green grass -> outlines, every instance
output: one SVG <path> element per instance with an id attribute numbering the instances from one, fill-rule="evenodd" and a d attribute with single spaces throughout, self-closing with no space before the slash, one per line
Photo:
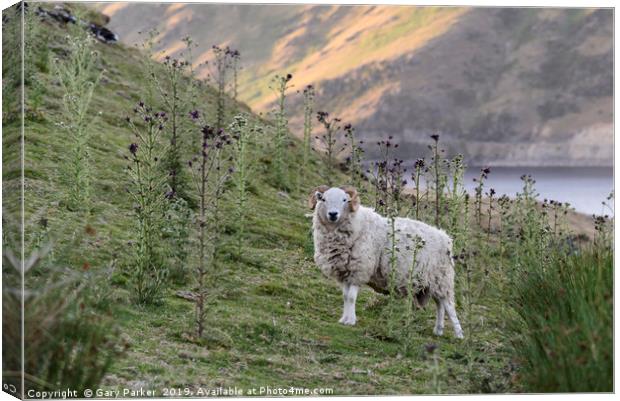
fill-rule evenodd
<path id="1" fill-rule="evenodd" d="M 434 305 L 414 313 L 414 329 L 407 353 L 402 338 L 389 330 L 400 323 L 399 319 L 386 325 L 391 310 L 402 310 L 403 304 L 390 305 L 385 297 L 363 288 L 358 299 L 358 325 L 348 328 L 337 323 L 341 310 L 341 292 L 337 284 L 323 277 L 313 262 L 306 194 L 322 181 L 324 163 L 315 154 L 311 160 L 306 182 L 286 195 L 274 187 L 271 137 L 260 137 L 251 152 L 254 175 L 250 178 L 246 236 L 243 256 L 235 256 L 234 227 L 232 206 L 224 207 L 222 263 L 217 275 L 217 295 L 208 306 L 206 337 L 197 342 L 193 337 L 194 304 L 175 295 L 178 290 L 192 290 L 192 284 L 167 286 L 161 305 L 141 307 L 131 304 L 125 269 L 130 268 L 133 218 L 132 207 L 125 189 L 129 182 L 124 170 L 128 162 L 123 158 L 132 139 L 125 119 L 137 101 L 146 96 L 146 81 L 143 75 L 142 56 L 136 50 L 119 45 L 97 44 L 105 71 L 93 98 L 91 112 L 99 114 L 91 129 L 93 191 L 91 210 L 72 214 L 59 201 L 63 188 L 59 185 L 58 169 L 69 143 L 56 126 L 61 95 L 51 76 L 43 70 L 37 73 L 46 90 L 39 112 L 26 114 L 26 201 L 27 241 L 38 235 L 37 219 L 47 217 L 58 263 L 80 269 L 86 261 L 94 271 L 102 271 L 114 260 L 117 268 L 112 277 L 110 290 L 113 321 L 129 347 L 125 355 L 114 362 L 101 385 L 106 389 L 216 386 L 257 387 L 320 387 L 333 389 L 334 394 L 413 394 L 434 392 L 432 364 L 424 348 L 429 343 L 438 344 L 439 367 L 438 378 L 442 393 L 517 392 L 526 389 L 515 378 L 515 355 L 509 327 L 515 316 L 499 287 L 505 272 L 495 269 L 474 271 L 475 278 L 486 283 L 468 314 L 463 299 L 464 273 L 457 269 L 457 308 L 467 340 L 455 341 L 448 321 L 444 338 L 433 337 Z M 4 166 L 3 192 L 5 216 L 18 204 L 19 119 L 12 120 L 3 126 Z M 52 45 L 50 58 L 62 56 L 64 29 L 49 24 L 45 30 Z M 302 158 L 301 144 L 294 139 L 287 155 L 292 182 Z M 215 94 L 212 88 L 204 87 L 199 96 L 209 119 L 213 119 Z M 228 111 L 248 108 L 228 101 Z M 95 229 L 94 235 L 84 235 L 86 225 Z M 194 268 L 196 255 L 191 256 L 187 269 Z M 476 329 L 468 333 L 468 322 Z M 6 66 L 10 55 L 4 54 Z M 338 175 L 344 184 L 345 175 Z"/>
<path id="2" fill-rule="evenodd" d="M 578 255 L 569 256 L 566 260 L 558 257 L 549 268 L 544 270 L 535 265 L 527 265 L 515 289 L 515 308 L 521 320 L 516 327 L 516 345 L 520 351 L 524 368 L 521 373 L 528 389 L 540 392 L 611 392 L 613 388 L 613 334 L 611 330 L 613 319 L 613 252 L 593 249 Z"/>

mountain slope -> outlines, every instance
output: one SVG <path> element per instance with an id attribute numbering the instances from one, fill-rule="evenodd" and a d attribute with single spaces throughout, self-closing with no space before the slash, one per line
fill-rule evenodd
<path id="1" fill-rule="evenodd" d="M 295 91 L 312 82 L 318 89 L 317 106 L 356 124 L 359 135 L 369 140 L 392 135 L 401 142 L 401 158 L 417 158 L 425 148 L 426 139 L 431 132 L 441 132 L 451 152 L 464 151 L 469 164 L 520 165 L 612 165 L 612 11 L 608 9 L 524 9 L 376 6 L 342 6 L 164 5 L 116 3 L 97 7 L 112 17 L 110 24 L 127 44 L 140 40 L 137 32 L 154 25 L 159 29 L 160 50 L 175 54 L 182 50 L 180 36 L 190 34 L 200 45 L 196 62 L 206 61 L 210 44 L 227 44 L 241 51 L 244 70 L 240 78 L 240 98 L 258 111 L 268 111 L 275 96 L 269 88 L 269 79 L 277 73 L 291 72 Z M 292 128 L 299 133 L 301 99 L 292 99 Z M 208 70 L 198 66 L 198 71 L 206 76 Z"/>

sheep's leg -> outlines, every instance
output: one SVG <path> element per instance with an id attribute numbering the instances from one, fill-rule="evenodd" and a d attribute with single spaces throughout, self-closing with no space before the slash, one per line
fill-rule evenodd
<path id="1" fill-rule="evenodd" d="M 442 336 L 443 335 L 445 316 L 445 310 L 443 304 L 439 299 L 435 298 L 436 308 L 437 306 L 436 315 L 436 322 L 434 330 L 434 334 L 438 336 Z"/>
<path id="2" fill-rule="evenodd" d="M 464 338 L 463 332 L 459 321 L 456 314 L 455 308 L 453 302 L 447 299 L 443 299 L 441 302 L 443 305 L 453 326 L 456 337 L 461 339 Z"/>
<path id="3" fill-rule="evenodd" d="M 351 284 L 349 287 L 348 296 L 349 308 L 349 312 L 348 319 L 343 324 L 350 325 L 356 325 L 356 300 L 359 289 L 359 286 Z"/>
<path id="4" fill-rule="evenodd" d="M 345 303 L 343 316 L 339 322 L 348 325 L 355 325 L 356 321 L 356 315 L 355 306 L 357 295 L 359 290 L 359 286 L 351 284 L 349 284 L 343 287 L 344 302 Z M 345 293 L 345 288 L 347 289 Z"/>
<path id="5" fill-rule="evenodd" d="M 342 282 L 344 283 L 341 283 L 343 296 L 343 313 L 339 321 L 339 323 L 345 323 L 345 320 L 348 320 L 349 312 L 348 294 L 350 285 L 349 283 Z"/>

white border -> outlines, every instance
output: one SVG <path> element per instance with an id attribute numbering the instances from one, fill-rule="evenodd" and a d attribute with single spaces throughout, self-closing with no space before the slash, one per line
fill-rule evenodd
<path id="1" fill-rule="evenodd" d="M 274 4 L 343 4 L 358 5 L 362 4 L 421 5 L 450 6 L 507 7 L 554 7 L 613 8 L 616 4 L 612 1 L 591 0 L 551 1 L 547 0 L 495 1 L 476 0 L 462 1 L 447 0 L 439 1 L 419 1 L 389 0 L 384 2 L 363 0 L 362 1 L 342 0 L 337 1 L 317 0 L 304 2 L 291 0 L 287 1 L 278 0 L 260 1 L 251 0 L 237 1 L 230 0 L 208 1 L 187 0 L 183 3 L 236 3 L 259 4 L 263 3 Z M 615 27 L 615 8 L 614 10 L 614 187 L 618 188 L 619 178 L 617 161 L 615 157 L 618 153 L 619 144 L 615 136 L 615 115 L 619 112 L 615 97 L 617 86 L 616 78 L 618 71 L 616 60 L 618 37 L 618 33 Z M 540 395 L 484 395 L 485 401 L 503 400 L 531 399 Z M 614 288 L 614 390 L 620 373 L 615 368 L 615 362 L 618 356 L 618 350 L 615 344 L 615 335 L 618 331 L 619 323 L 615 311 L 615 285 Z M 459 397 L 473 397 L 470 395 L 460 395 L 456 396 L 397 396 L 401 399 L 433 400 L 452 400 Z M 579 400 L 585 395 L 581 394 L 551 394 L 544 397 L 549 400 L 559 400 L 564 401 Z M 615 398 L 613 394 L 587 394 L 588 399 L 598 400 Z M 363 397 L 353 396 L 346 399 L 359 400 L 371 398 L 384 399 L 394 398 L 385 396 L 377 397 Z M 0 4 L 3 10 L 17 1 L 7 0 L 0 0 Z M 135 0 L 132 2 L 159 3 L 173 3 L 176 1 L 157 1 Z M 16 399 L 3 392 L 0 392 L 0 401 Z M 614 252 L 614 267 L 618 266 L 619 257 L 616 244 Z M 123 1 L 77 1 L 82 2 L 113 3 Z M 614 283 L 618 282 L 619 273 L 616 268 L 614 276 Z M 225 398 L 229 400 L 246 400 L 249 398 Z M 614 235 L 617 239 L 619 230 L 616 224 Z M 275 400 L 278 398 L 262 398 L 261 399 Z M 332 400 L 338 397 L 325 397 Z M 0 160 L 3 152 L 0 148 Z M 0 177 L 3 172 L 0 165 Z"/>

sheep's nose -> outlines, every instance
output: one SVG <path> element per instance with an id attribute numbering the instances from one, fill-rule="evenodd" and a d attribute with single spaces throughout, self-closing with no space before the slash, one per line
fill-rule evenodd
<path id="1" fill-rule="evenodd" d="M 329 215 L 329 219 L 332 221 L 336 221 L 338 217 L 338 212 L 329 212 L 328 215 Z"/>

